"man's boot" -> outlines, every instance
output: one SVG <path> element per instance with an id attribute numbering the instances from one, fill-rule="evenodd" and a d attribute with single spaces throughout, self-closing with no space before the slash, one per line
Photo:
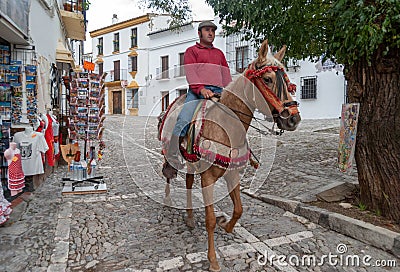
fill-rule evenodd
<path id="1" fill-rule="evenodd" d="M 166 158 L 168 163 L 173 167 L 178 170 L 182 169 L 185 165 L 180 161 L 179 156 L 181 156 L 180 153 L 180 147 L 184 137 L 180 137 L 175 135 L 172 135 L 169 145 Z"/>

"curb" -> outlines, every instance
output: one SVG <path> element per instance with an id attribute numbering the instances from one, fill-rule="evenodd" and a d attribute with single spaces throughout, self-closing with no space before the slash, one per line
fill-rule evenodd
<path id="1" fill-rule="evenodd" d="M 323 227 L 350 237 L 391 253 L 400 259 L 400 233 L 395 232 L 357 219 L 352 218 L 317 207 L 308 205 L 300 202 L 272 195 L 262 194 L 264 195 L 256 195 L 246 190 L 242 192 L 249 196 L 260 200 L 264 202 L 278 207 L 284 210 L 305 218 Z"/>
<path id="2" fill-rule="evenodd" d="M 17 207 L 19 205 L 24 202 L 28 202 L 31 197 L 32 197 L 32 193 L 30 192 L 23 192 L 17 197 L 11 201 L 10 202 L 13 209 Z"/>

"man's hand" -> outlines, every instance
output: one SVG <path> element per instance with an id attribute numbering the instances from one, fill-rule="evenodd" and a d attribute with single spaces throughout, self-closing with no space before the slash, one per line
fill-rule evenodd
<path id="1" fill-rule="evenodd" d="M 200 90 L 200 94 L 206 99 L 208 99 L 214 96 L 214 94 L 211 90 L 204 88 Z"/>

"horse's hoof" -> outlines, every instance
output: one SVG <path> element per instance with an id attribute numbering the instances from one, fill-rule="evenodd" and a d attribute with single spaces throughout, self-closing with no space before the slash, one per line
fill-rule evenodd
<path id="1" fill-rule="evenodd" d="M 225 227 L 226 225 L 227 219 L 223 216 L 218 216 L 216 219 L 217 224 L 221 227 Z"/>
<path id="2" fill-rule="evenodd" d="M 221 269 L 218 263 L 214 264 L 210 264 L 210 266 L 209 270 L 213 272 L 217 272 L 221 271 Z"/>
<path id="3" fill-rule="evenodd" d="M 166 162 L 167 163 L 164 163 L 162 170 L 163 175 L 167 178 L 169 179 L 173 179 L 177 177 L 177 170 L 170 165 L 170 164 Z"/>
<path id="4" fill-rule="evenodd" d="M 185 222 L 188 227 L 193 229 L 194 227 L 195 229 L 195 222 L 194 218 L 187 218 L 189 217 L 185 218 Z"/>

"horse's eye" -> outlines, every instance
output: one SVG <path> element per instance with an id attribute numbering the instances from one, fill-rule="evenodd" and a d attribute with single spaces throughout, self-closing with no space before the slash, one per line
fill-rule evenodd
<path id="1" fill-rule="evenodd" d="M 272 84 L 272 79 L 269 77 L 265 78 L 263 78 L 264 82 L 267 84 Z"/>

